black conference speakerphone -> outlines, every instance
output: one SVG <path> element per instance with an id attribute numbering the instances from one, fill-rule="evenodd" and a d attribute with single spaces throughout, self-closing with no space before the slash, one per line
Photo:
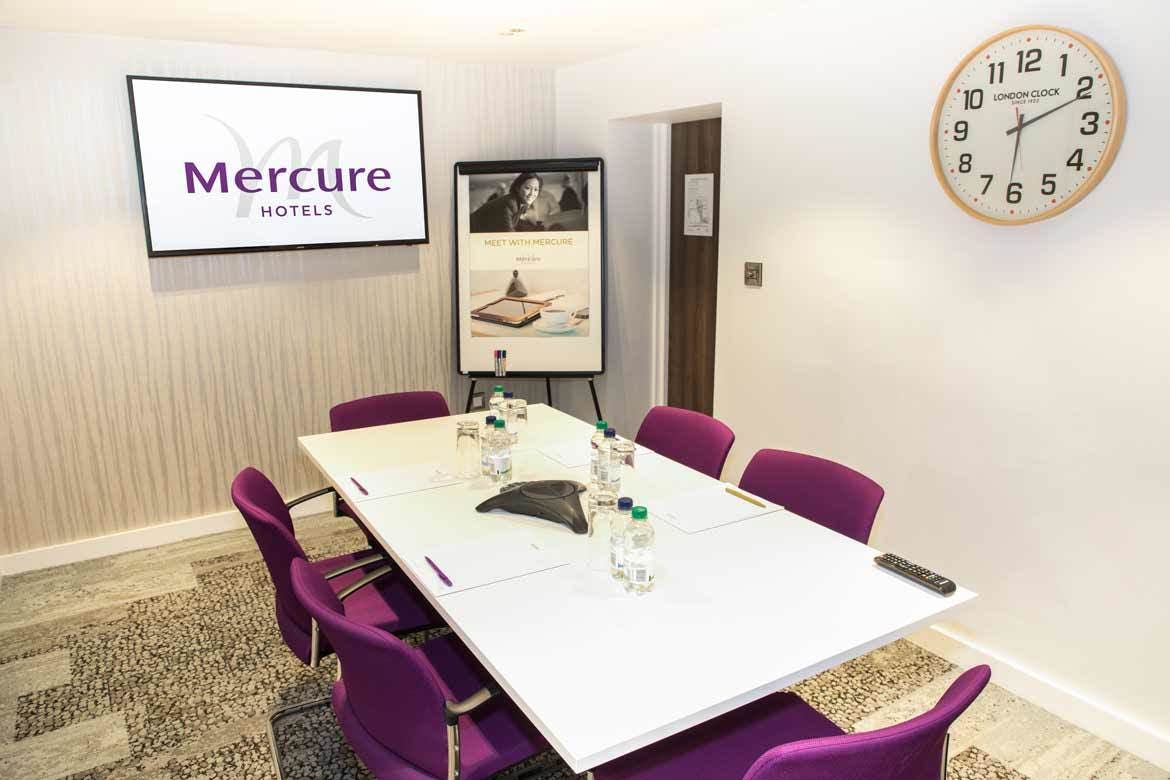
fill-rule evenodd
<path id="1" fill-rule="evenodd" d="M 588 521 L 579 496 L 586 490 L 586 485 L 568 480 L 541 480 L 504 484 L 498 494 L 480 503 L 475 509 L 480 512 L 499 510 L 513 514 L 532 516 L 564 525 L 577 534 L 587 534 Z"/>

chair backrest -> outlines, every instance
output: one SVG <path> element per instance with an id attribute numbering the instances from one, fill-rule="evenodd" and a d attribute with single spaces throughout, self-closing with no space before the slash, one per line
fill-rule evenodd
<path id="1" fill-rule="evenodd" d="M 338 431 L 448 416 L 450 412 L 444 397 L 436 391 L 411 391 L 371 396 L 342 403 L 330 408 L 331 431 Z"/>
<path id="2" fill-rule="evenodd" d="M 364 729 L 390 751 L 436 777 L 447 775 L 447 745 L 444 718 L 445 694 L 432 667 L 421 653 L 393 635 L 346 617 L 343 607 L 324 578 L 304 560 L 292 561 L 290 574 L 293 590 L 303 606 L 316 620 L 339 659 L 348 702 Z"/>
<path id="3" fill-rule="evenodd" d="M 236 475 L 231 486 L 232 500 L 243 516 L 260 550 L 275 588 L 277 602 L 287 616 L 304 631 L 310 631 L 310 620 L 291 590 L 289 579 L 289 566 L 294 559 L 306 559 L 306 554 L 296 539 L 291 516 L 279 492 L 265 475 L 253 467 L 247 467 Z"/>
<path id="4" fill-rule="evenodd" d="M 699 412 L 667 406 L 655 406 L 647 413 L 635 437 L 637 443 L 686 466 L 718 479 L 735 438 L 734 432 L 722 422 Z"/>
<path id="5" fill-rule="evenodd" d="M 744 775 L 744 780 L 939 780 L 941 772 L 946 734 L 951 725 L 978 696 L 990 679 L 990 667 L 983 665 L 972 668 L 959 677 L 931 710 L 913 719 L 881 730 L 793 742 L 781 745 L 764 753 Z"/>
<path id="6" fill-rule="evenodd" d="M 863 543 L 867 544 L 876 514 L 884 496 L 883 488 L 867 476 L 840 464 L 814 456 L 779 450 L 763 449 L 756 453 L 742 475 L 740 485 L 745 490 L 782 506 L 799 515 Z"/>

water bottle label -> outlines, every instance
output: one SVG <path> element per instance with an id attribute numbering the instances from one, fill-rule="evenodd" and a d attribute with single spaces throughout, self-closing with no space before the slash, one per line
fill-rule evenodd
<path id="1" fill-rule="evenodd" d="M 636 584 L 647 584 L 652 580 L 651 568 L 642 566 L 640 567 L 627 567 L 627 578 L 632 582 Z"/>
<path id="2" fill-rule="evenodd" d="M 490 458 L 492 473 L 499 475 L 505 474 L 511 471 L 511 459 L 510 455 L 492 455 Z"/>

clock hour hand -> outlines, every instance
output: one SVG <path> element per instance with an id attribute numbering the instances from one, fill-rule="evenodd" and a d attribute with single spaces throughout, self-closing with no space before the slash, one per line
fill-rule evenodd
<path id="1" fill-rule="evenodd" d="M 1009 135 L 1017 133 L 1027 126 L 1083 98 L 1073 98 L 1025 122 L 1007 130 L 1005 134 Z"/>
<path id="2" fill-rule="evenodd" d="M 1009 175 L 1009 188 L 1014 179 L 1014 173 L 1017 162 L 1022 134 L 1019 130 L 1023 127 L 1025 115 L 1019 113 L 1018 107 L 1016 107 L 1017 118 L 1016 135 L 1011 171 Z"/>

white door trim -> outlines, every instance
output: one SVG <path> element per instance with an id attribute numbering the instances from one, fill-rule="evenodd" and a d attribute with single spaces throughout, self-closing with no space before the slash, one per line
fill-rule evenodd
<path id="1" fill-rule="evenodd" d="M 671 196 L 671 123 L 659 122 L 653 125 L 652 164 L 653 185 L 652 190 L 653 201 L 651 215 L 652 241 L 651 273 L 652 285 L 652 381 L 652 405 L 665 405 L 667 398 L 667 369 L 669 357 L 669 291 Z"/>

